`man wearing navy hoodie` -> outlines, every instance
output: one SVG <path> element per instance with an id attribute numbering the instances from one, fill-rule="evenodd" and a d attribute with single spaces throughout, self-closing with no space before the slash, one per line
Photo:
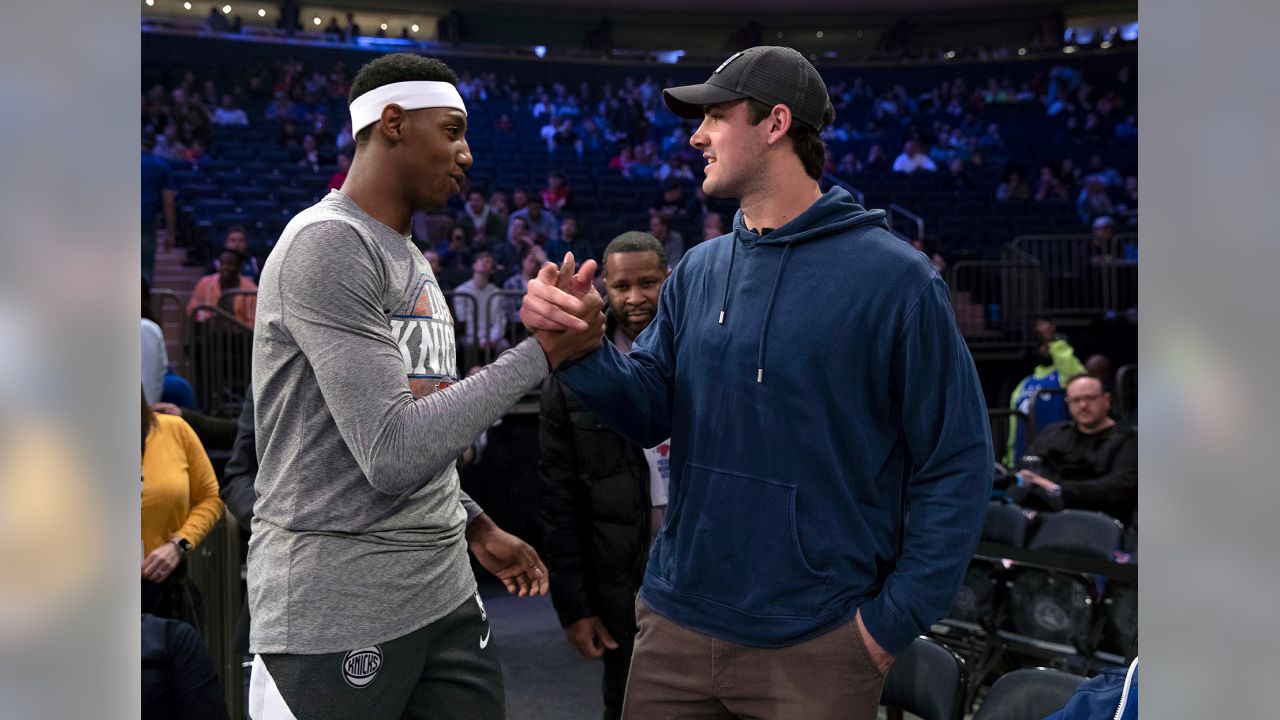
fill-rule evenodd
<path id="1" fill-rule="evenodd" d="M 676 115 L 703 120 L 690 142 L 708 161 L 703 189 L 710 195 L 741 200 L 731 233 L 693 247 L 664 286 L 657 316 L 625 355 L 606 342 L 583 357 L 561 363 L 556 374 L 604 422 L 644 448 L 671 437 L 669 512 L 654 546 L 637 603 L 638 634 L 625 698 L 624 718 L 874 718 L 885 674 L 896 655 L 948 611 L 978 539 L 990 489 L 991 450 L 985 404 L 972 359 L 956 327 L 946 286 L 925 257 L 888 231 L 882 210 L 865 211 L 843 189 L 819 190 L 824 151 L 818 132 L 835 118 L 823 80 L 803 56 L 790 48 L 757 47 L 732 55 L 702 84 L 664 90 L 664 99 Z M 573 305 L 567 286 L 548 265 L 530 286 L 521 315 L 538 333 L 569 331 L 557 322 Z"/>

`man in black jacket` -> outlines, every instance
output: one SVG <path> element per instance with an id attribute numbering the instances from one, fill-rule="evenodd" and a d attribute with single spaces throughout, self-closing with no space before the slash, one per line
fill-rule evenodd
<path id="1" fill-rule="evenodd" d="M 603 658 L 605 719 L 620 717 L 636 626 L 633 603 L 644 574 L 651 539 L 661 527 L 666 505 L 669 442 L 644 450 L 598 422 L 569 390 L 551 376 L 544 386 L 541 408 L 541 457 L 544 545 L 553 601 L 568 640 L 585 658 Z M 660 242 L 648 233 L 630 232 L 616 237 L 605 250 L 604 261 L 608 306 L 606 336 L 625 352 L 655 317 L 661 286 L 670 273 L 666 252 Z"/>
<path id="2" fill-rule="evenodd" d="M 1060 510 L 1064 508 L 1102 511 L 1130 525 L 1136 518 L 1138 490 L 1137 434 L 1135 430 L 1119 425 L 1110 417 L 1111 397 L 1099 379 L 1089 375 L 1081 375 L 1070 380 L 1066 387 L 1066 401 L 1073 420 L 1053 424 L 1041 431 L 1032 442 L 1029 453 L 1042 459 L 1045 476 L 1029 470 L 1018 472 L 1022 492 L 1010 491 L 1020 504 L 1041 509 Z"/>

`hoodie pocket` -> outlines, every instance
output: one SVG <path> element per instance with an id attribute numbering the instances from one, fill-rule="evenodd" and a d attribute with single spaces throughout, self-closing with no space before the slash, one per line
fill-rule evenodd
<path id="1" fill-rule="evenodd" d="M 680 501 L 679 526 L 674 531 L 675 552 L 670 555 L 668 579 L 679 593 L 694 596 L 750 614 L 765 617 L 814 618 L 825 603 L 827 586 L 833 573 L 816 571 L 805 558 L 797 534 L 795 486 L 780 482 L 687 463 Z"/>

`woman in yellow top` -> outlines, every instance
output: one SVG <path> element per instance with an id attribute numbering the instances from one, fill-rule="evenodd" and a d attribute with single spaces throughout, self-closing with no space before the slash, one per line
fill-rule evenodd
<path id="1" fill-rule="evenodd" d="M 142 453 L 141 536 L 143 548 L 142 574 L 142 612 L 195 623 L 196 615 L 190 589 L 185 581 L 186 568 L 183 556 L 202 541 L 217 523 L 223 510 L 213 469 L 201 443 L 189 425 L 178 416 L 154 414 L 143 396 L 142 403 Z"/>

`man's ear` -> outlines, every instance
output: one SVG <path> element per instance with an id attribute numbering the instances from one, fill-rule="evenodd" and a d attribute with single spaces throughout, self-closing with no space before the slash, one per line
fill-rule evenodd
<path id="1" fill-rule="evenodd" d="M 391 143 L 397 143 L 403 140 L 404 131 L 408 121 L 406 111 L 397 104 L 388 104 L 383 109 L 378 124 L 378 129 Z"/>
<path id="2" fill-rule="evenodd" d="M 790 108 L 783 104 L 778 104 L 773 107 L 767 120 L 769 124 L 769 132 L 767 140 L 768 144 L 772 145 L 782 140 L 787 134 L 793 122 L 793 118 Z"/>

